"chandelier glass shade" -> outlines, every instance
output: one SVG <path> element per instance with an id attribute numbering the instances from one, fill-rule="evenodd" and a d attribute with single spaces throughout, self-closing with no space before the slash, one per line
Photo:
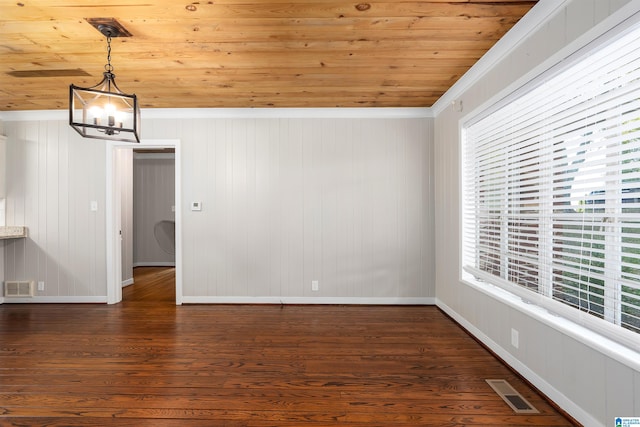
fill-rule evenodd
<path id="1" fill-rule="evenodd" d="M 126 94 L 119 89 L 115 82 L 115 76 L 110 62 L 111 40 L 114 30 L 110 28 L 100 28 L 101 33 L 107 36 L 108 53 L 103 80 L 95 86 L 84 88 L 71 84 L 69 95 L 69 123 L 82 137 L 139 143 L 140 121 L 140 110 L 136 94 Z"/>

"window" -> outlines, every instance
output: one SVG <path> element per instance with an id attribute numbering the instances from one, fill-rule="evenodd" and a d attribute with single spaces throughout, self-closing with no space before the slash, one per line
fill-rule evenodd
<path id="1" fill-rule="evenodd" d="M 535 292 L 538 301 L 554 301 L 573 308 L 577 316 L 587 313 L 625 330 L 640 334 L 640 32 L 637 28 L 620 36 L 559 70 L 540 78 L 498 106 L 463 127 L 463 269 L 477 278 L 528 295 Z"/>

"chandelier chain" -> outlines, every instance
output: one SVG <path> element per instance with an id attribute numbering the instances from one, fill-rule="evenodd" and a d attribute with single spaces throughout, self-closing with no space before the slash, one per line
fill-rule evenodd
<path id="1" fill-rule="evenodd" d="M 105 66 L 105 70 L 110 73 L 113 71 L 113 67 L 111 64 L 111 34 L 107 35 L 107 63 Z"/>

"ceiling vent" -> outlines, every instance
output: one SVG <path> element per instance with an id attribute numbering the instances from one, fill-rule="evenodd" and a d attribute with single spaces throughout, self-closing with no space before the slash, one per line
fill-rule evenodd
<path id="1" fill-rule="evenodd" d="M 90 76 L 90 74 L 85 71 L 81 69 L 42 69 L 40 70 L 16 70 L 7 72 L 7 74 L 13 77 L 24 78 L 40 78 L 38 77 L 47 78 L 56 77 L 79 76 Z"/>
<path id="2" fill-rule="evenodd" d="M 4 281 L 4 297 L 9 298 L 34 297 L 34 281 Z"/>
<path id="3" fill-rule="evenodd" d="M 526 414 L 539 413 L 539 411 L 534 407 L 504 379 L 486 379 L 486 381 L 501 398 L 512 408 L 515 413 L 522 414 Z"/>

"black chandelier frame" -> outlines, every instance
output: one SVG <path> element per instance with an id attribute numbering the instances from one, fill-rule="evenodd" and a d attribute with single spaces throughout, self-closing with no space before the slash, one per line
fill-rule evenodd
<path id="1" fill-rule="evenodd" d="M 118 28 L 107 24 L 101 24 L 96 27 L 107 38 L 107 62 L 102 81 L 92 87 L 82 87 L 71 84 L 69 92 L 69 124 L 83 137 L 90 138 L 139 143 L 140 139 L 140 109 L 136 94 L 126 94 L 118 88 L 111 63 L 111 39 L 120 35 Z"/>

